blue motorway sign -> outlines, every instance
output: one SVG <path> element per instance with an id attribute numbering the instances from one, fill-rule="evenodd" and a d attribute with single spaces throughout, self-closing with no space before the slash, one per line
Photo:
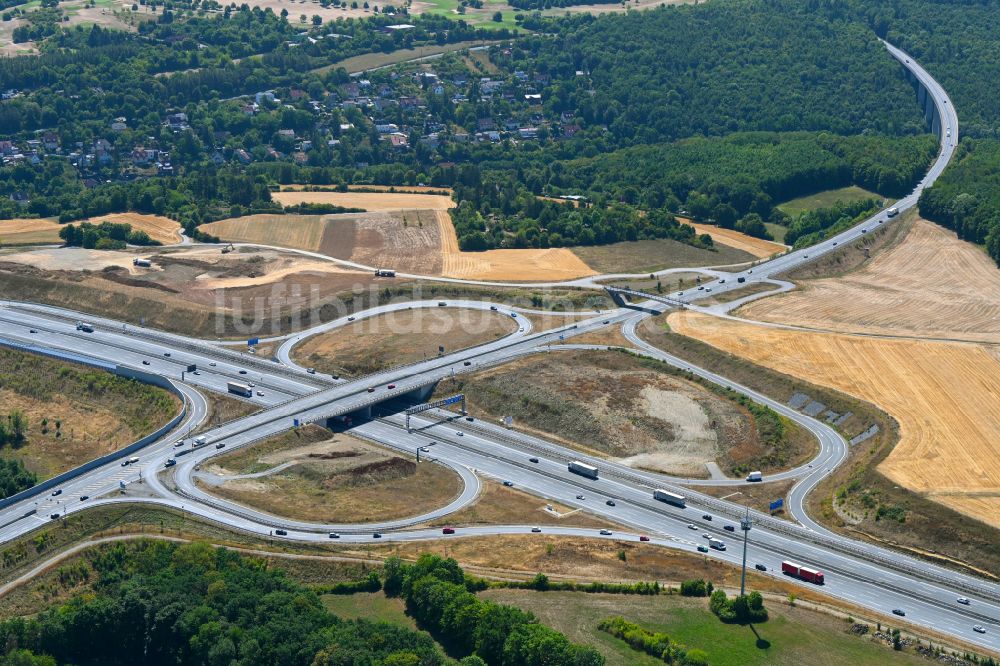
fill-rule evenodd
<path id="1" fill-rule="evenodd" d="M 462 402 L 463 398 L 462 394 L 459 394 L 443 399 L 440 404 L 443 406 L 457 403 Z"/>

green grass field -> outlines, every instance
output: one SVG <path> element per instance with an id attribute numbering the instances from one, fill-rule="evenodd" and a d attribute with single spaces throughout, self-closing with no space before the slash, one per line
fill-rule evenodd
<path id="1" fill-rule="evenodd" d="M 829 207 L 839 201 L 845 203 L 868 198 L 882 199 L 880 195 L 856 186 L 851 186 L 843 188 L 828 190 L 804 197 L 797 198 L 778 205 L 779 209 L 794 218 L 803 212 L 819 208 Z"/>
<path id="2" fill-rule="evenodd" d="M 593 646 L 606 656 L 608 666 L 652 665 L 664 662 L 631 649 L 624 642 L 597 629 L 598 622 L 610 616 L 620 615 L 649 629 L 663 632 L 689 648 L 699 648 L 707 652 L 711 666 L 843 666 L 900 666 L 927 663 L 921 656 L 907 652 L 897 652 L 869 638 L 848 634 L 846 621 L 823 614 L 774 602 L 767 603 L 772 618 L 763 624 L 752 627 L 722 624 L 707 608 L 707 600 L 670 596 L 648 597 L 562 592 L 539 593 L 521 590 L 489 590 L 479 595 L 499 602 L 517 606 L 535 613 L 541 622 L 566 634 L 572 641 Z M 324 595 L 322 599 L 327 608 L 339 616 L 380 621 L 411 629 L 417 628 L 399 599 L 388 599 L 381 593 L 342 596 Z"/>
<path id="3" fill-rule="evenodd" d="M 766 228 L 772 236 L 775 242 L 784 243 L 784 237 L 787 232 L 787 228 L 779 224 L 765 223 Z"/>
<path id="4" fill-rule="evenodd" d="M 663 662 L 632 650 L 623 642 L 597 629 L 598 623 L 607 616 L 620 615 L 649 629 L 663 632 L 689 648 L 699 648 L 707 652 L 711 666 L 788 666 L 806 664 L 813 666 L 891 666 L 924 663 L 924 659 L 914 654 L 895 652 L 890 648 L 847 632 L 847 622 L 826 615 L 773 602 L 767 604 L 772 619 L 754 627 L 722 624 L 707 608 L 707 600 L 674 596 L 640 597 L 578 593 L 536 592 L 516 590 L 492 590 L 481 594 L 498 602 L 513 604 L 535 613 L 543 623 L 563 632 L 573 641 L 594 646 L 606 656 L 608 666 L 624 666 L 628 664 L 655 664 Z"/>

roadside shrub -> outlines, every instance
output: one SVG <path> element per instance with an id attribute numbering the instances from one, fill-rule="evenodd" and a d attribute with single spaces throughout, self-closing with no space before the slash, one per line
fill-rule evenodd
<path id="1" fill-rule="evenodd" d="M 681 582 L 680 592 L 682 596 L 703 597 L 712 595 L 713 586 L 711 582 L 707 582 L 702 579 L 692 579 Z"/>
<path id="2" fill-rule="evenodd" d="M 738 596 L 730 600 L 723 590 L 715 590 L 711 595 L 709 607 L 711 611 L 719 617 L 724 623 L 737 623 L 741 624 L 765 622 L 768 618 L 768 614 L 763 605 L 762 595 L 756 591 L 752 592 L 748 595 Z"/>

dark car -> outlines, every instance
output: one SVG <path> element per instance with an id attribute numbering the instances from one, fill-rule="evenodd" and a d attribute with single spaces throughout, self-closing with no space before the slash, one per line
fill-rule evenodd
<path id="1" fill-rule="evenodd" d="M 906 614 L 904 610 L 896 608 L 896 609 L 891 610 L 893 614 L 899 616 L 905 616 Z"/>
<path id="2" fill-rule="evenodd" d="M 513 482 L 508 480 L 504 480 L 502 484 L 506 487 L 511 487 L 513 486 Z"/>
<path id="3" fill-rule="evenodd" d="M 167 357 L 171 357 L 171 353 L 169 352 L 164 352 L 163 356 Z"/>
<path id="4" fill-rule="evenodd" d="M 539 461 L 540 460 L 536 457 L 531 457 L 530 459 L 529 457 L 529 462 L 534 463 L 538 463 Z"/>
<path id="5" fill-rule="evenodd" d="M 375 391 L 375 388 L 373 387 L 369 387 L 367 390 L 368 393 L 371 393 Z"/>
<path id="6" fill-rule="evenodd" d="M 144 365 L 150 365 L 150 361 L 146 360 L 143 360 L 142 363 Z"/>
<path id="7" fill-rule="evenodd" d="M 35 329 L 30 329 L 30 333 L 33 334 L 37 334 L 37 330 Z"/>
<path id="8" fill-rule="evenodd" d="M 244 375 L 246 375 L 248 370 L 242 369 L 240 371 L 239 369 L 239 374 Z"/>
<path id="9" fill-rule="evenodd" d="M 712 521 L 712 516 L 708 514 L 703 514 L 702 519 L 706 520 L 707 521 Z"/>
<path id="10" fill-rule="evenodd" d="M 329 538 L 334 539 L 339 539 L 340 537 L 339 533 L 334 532 L 330 532 L 328 536 Z"/>
<path id="11" fill-rule="evenodd" d="M 50 518 L 53 520 L 59 519 L 60 518 L 60 514 L 58 513 L 54 513 L 50 515 Z"/>
<path id="12" fill-rule="evenodd" d="M 641 535 L 639 538 L 639 541 L 643 542 L 647 542 L 651 540 L 650 539 L 649 537 L 645 535 Z"/>
<path id="13" fill-rule="evenodd" d="M 455 534 L 455 529 L 450 527 L 446 527 L 442 529 L 442 534 L 448 535 Z"/>
<path id="14" fill-rule="evenodd" d="M 465 366 L 471 366 L 472 362 L 468 360 L 467 360 L 463 362 L 464 367 Z"/>
<path id="15" fill-rule="evenodd" d="M 275 532 L 276 535 L 283 536 L 287 535 L 287 531 L 283 529 L 276 529 Z"/>
<path id="16" fill-rule="evenodd" d="M 496 311 L 498 310 L 497 306 L 490 306 L 490 310 L 492 311 Z"/>
<path id="17" fill-rule="evenodd" d="M 617 505 L 616 504 L 613 500 L 610 499 L 606 501 L 606 505 L 609 506 L 613 507 Z"/>
<path id="18" fill-rule="evenodd" d="M 394 384 L 389 384 L 387 387 L 387 389 L 391 390 L 396 388 L 396 385 Z"/>
<path id="19" fill-rule="evenodd" d="M 755 565 L 755 568 L 760 571 L 767 571 L 767 567 L 764 565 L 759 563 Z"/>
<path id="20" fill-rule="evenodd" d="M 81 501 L 85 501 L 89 499 L 89 495 L 83 495 L 79 498 L 80 500 Z"/>
<path id="21" fill-rule="evenodd" d="M 725 525 L 724 528 L 727 531 L 733 532 L 735 531 L 735 527 L 732 525 Z"/>
<path id="22" fill-rule="evenodd" d="M 377 538 L 375 539 L 382 538 L 382 537 L 381 533 L 377 532 L 373 533 L 373 538 Z"/>
<path id="23" fill-rule="evenodd" d="M 53 496 L 58 496 L 62 494 L 62 490 L 60 489 L 56 489 L 50 494 Z"/>

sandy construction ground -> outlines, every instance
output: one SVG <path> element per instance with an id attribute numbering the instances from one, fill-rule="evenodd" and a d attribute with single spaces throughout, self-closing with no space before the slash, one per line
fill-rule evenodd
<path id="1" fill-rule="evenodd" d="M 162 216 L 134 213 L 115 213 L 85 220 L 96 225 L 103 222 L 122 223 L 127 223 L 135 230 L 144 231 L 154 240 L 166 245 L 181 243 L 181 227 L 179 223 L 169 218 Z"/>
<path id="2" fill-rule="evenodd" d="M 673 330 L 778 371 L 836 389 L 882 407 L 900 423 L 900 442 L 878 468 L 892 481 L 996 527 L 1000 522 L 1000 354 L 977 345 L 864 337 L 851 335 L 796 331 L 715 318 L 690 312 L 673 313 L 668 320 Z"/>
<path id="3" fill-rule="evenodd" d="M 800 290 L 755 302 L 743 308 L 740 313 L 748 318 L 842 331 L 969 340 L 1000 343 L 1000 272 L 986 254 L 974 246 L 958 240 L 953 233 L 927 221 L 917 220 L 905 238 L 862 268 L 842 277 L 802 281 Z"/>
<path id="4" fill-rule="evenodd" d="M 726 245 L 749 253 L 759 258 L 765 258 L 783 252 L 787 249 L 785 245 L 753 237 L 736 231 L 715 226 L 696 223 L 686 219 L 680 218 L 682 222 L 694 227 L 697 234 L 709 234 L 715 243 Z"/>
<path id="5" fill-rule="evenodd" d="M 45 244 L 62 242 L 58 234 L 60 227 L 58 223 L 50 218 L 18 219 L 0 220 L 0 244 L 11 245 Z"/>
<path id="6" fill-rule="evenodd" d="M 89 270 L 98 271 L 110 267 L 117 266 L 130 271 L 134 268 L 132 262 L 135 255 L 130 253 L 87 249 L 74 247 L 66 248 L 38 249 L 8 254 L 2 257 L 4 261 L 22 264 L 49 271 L 76 271 Z"/>
<path id="7" fill-rule="evenodd" d="M 455 206 L 455 202 L 449 197 L 440 195 L 380 192 L 282 191 L 272 193 L 272 199 L 285 206 L 303 203 L 312 204 L 330 204 L 352 208 L 359 208 L 369 211 L 438 210 L 446 210 Z"/>

